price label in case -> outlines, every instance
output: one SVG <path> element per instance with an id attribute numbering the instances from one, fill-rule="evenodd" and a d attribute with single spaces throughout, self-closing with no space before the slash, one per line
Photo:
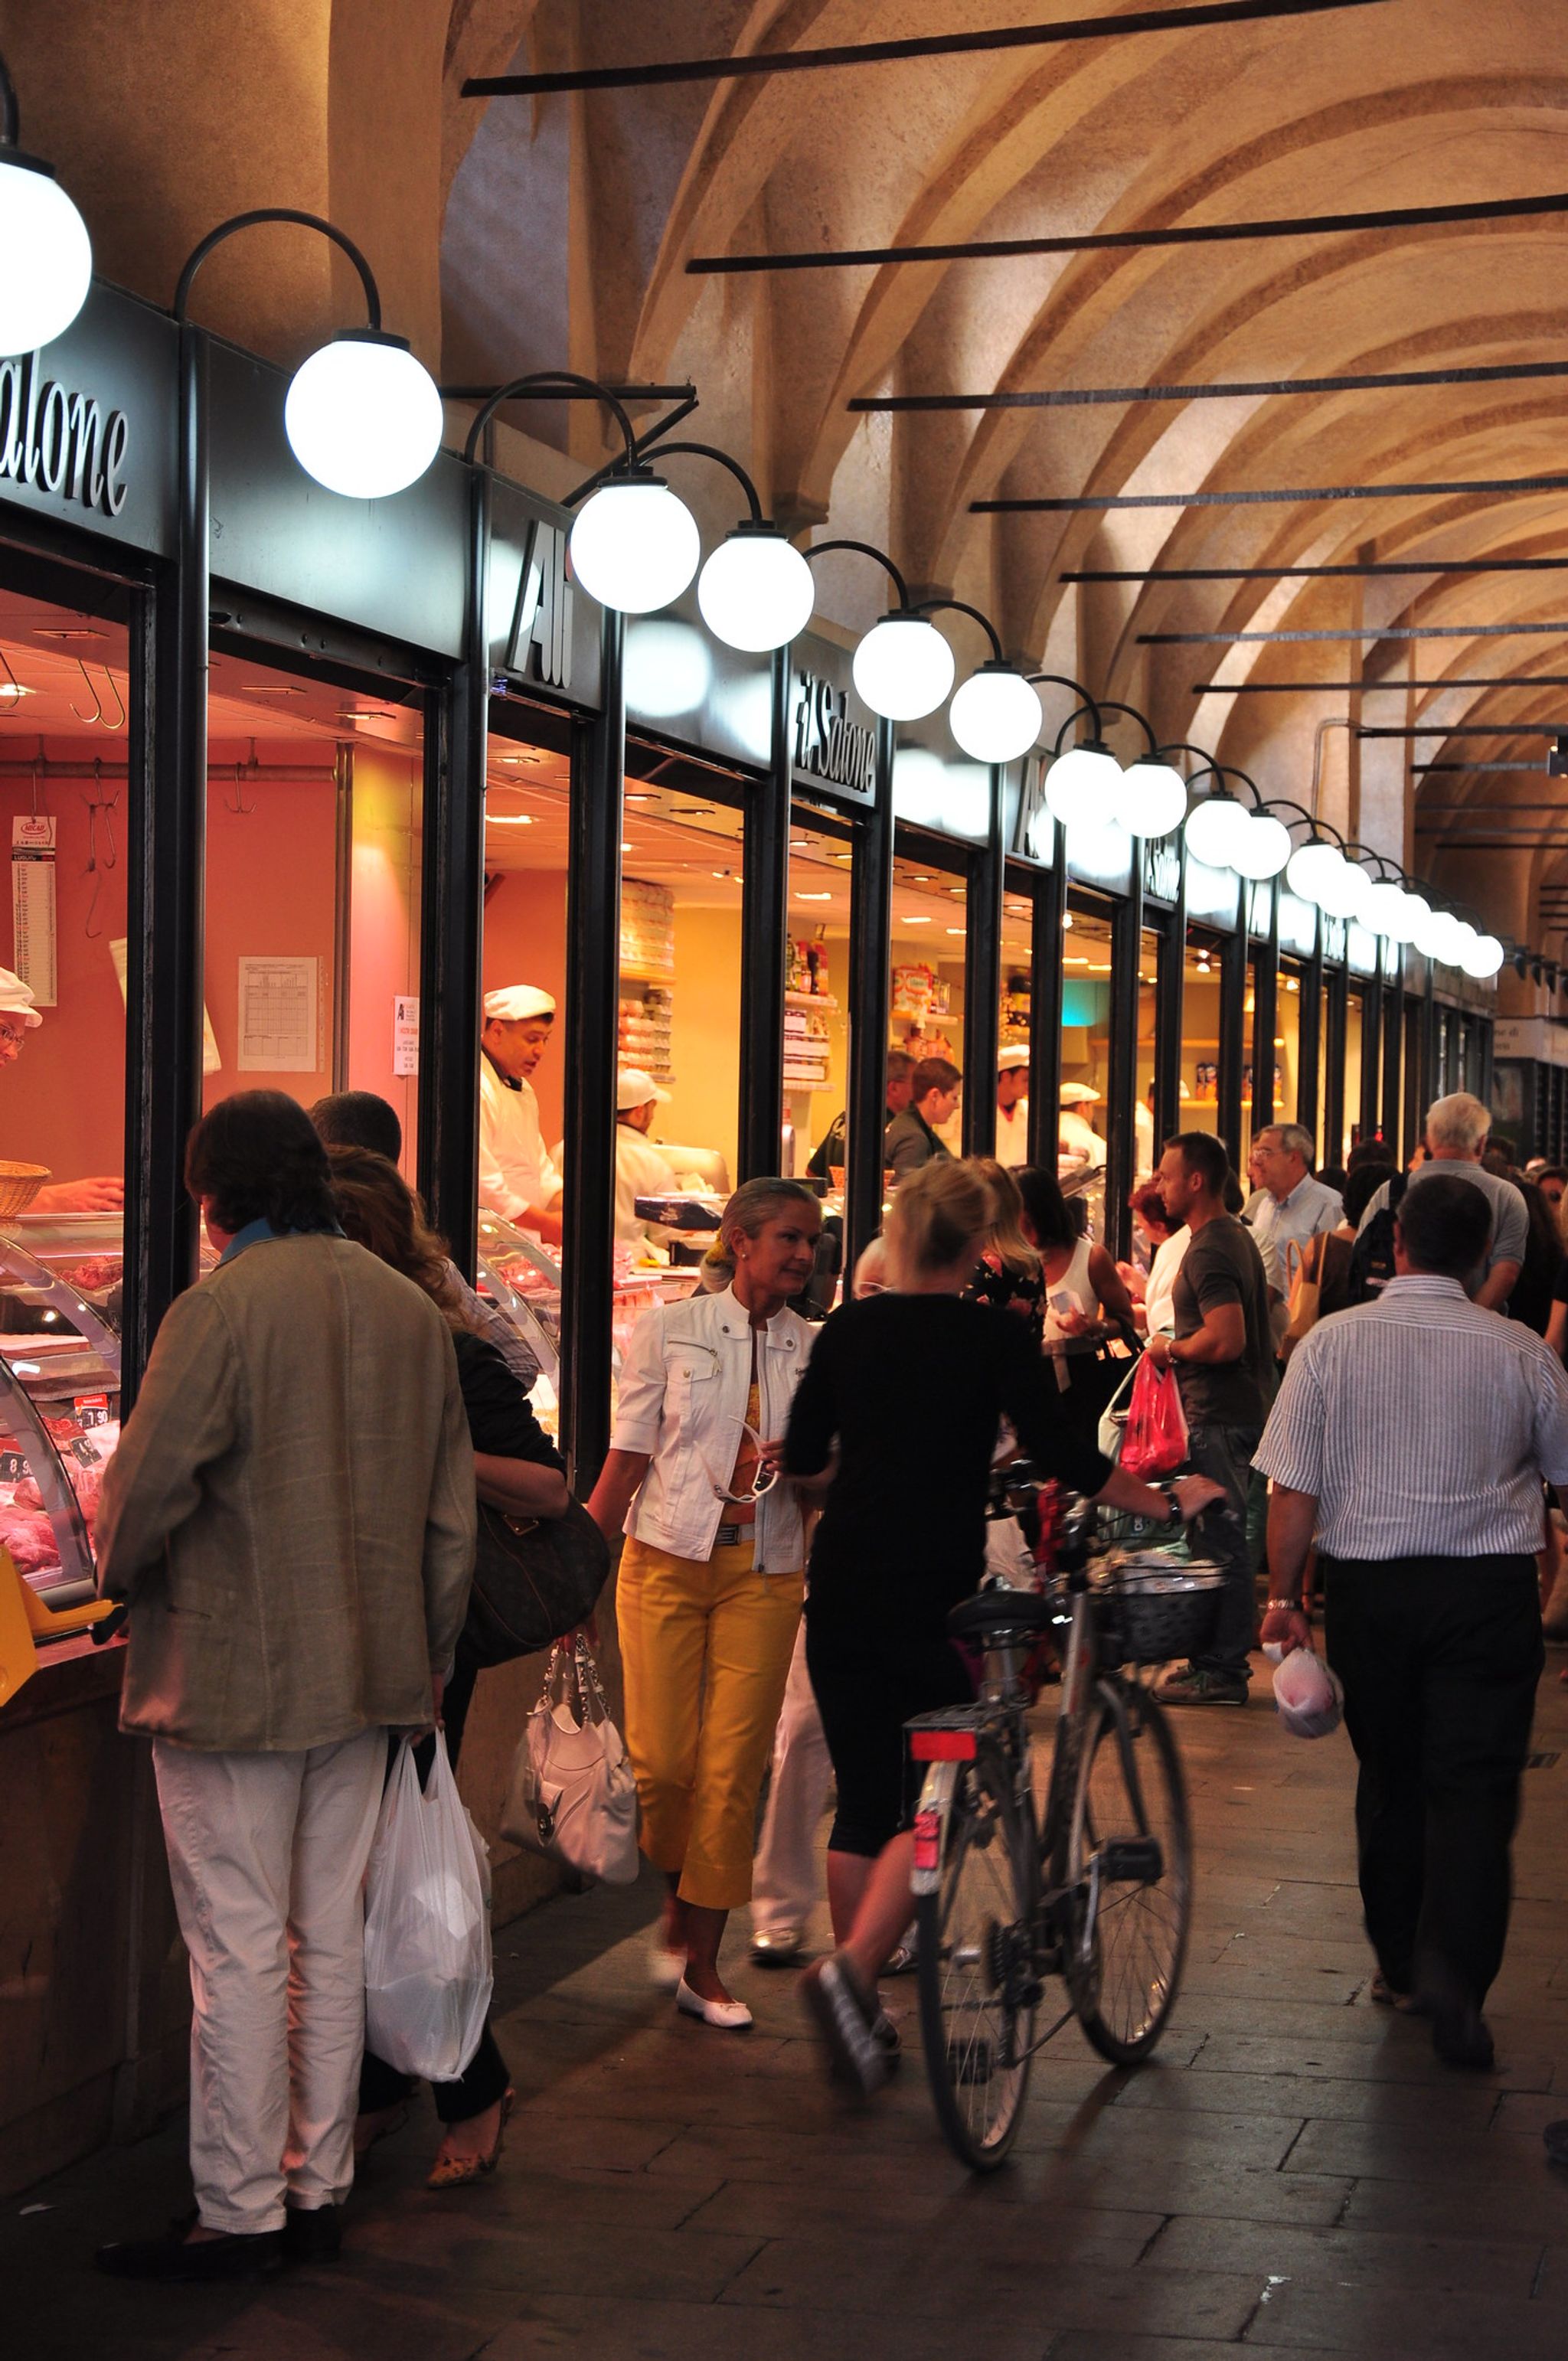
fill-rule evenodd
<path id="1" fill-rule="evenodd" d="M 31 1471 L 28 1463 L 24 1455 L 14 1449 L 0 1450 L 0 1481 L 17 1482 L 29 1478 Z"/>
<path id="2" fill-rule="evenodd" d="M 77 1420 L 84 1429 L 107 1424 L 109 1420 L 109 1407 L 106 1393 L 97 1393 L 73 1398 L 73 1408 Z"/>

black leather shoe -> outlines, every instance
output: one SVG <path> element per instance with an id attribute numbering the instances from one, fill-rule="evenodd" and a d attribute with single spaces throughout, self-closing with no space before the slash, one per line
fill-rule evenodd
<path id="1" fill-rule="evenodd" d="M 270 2233 L 224 2235 L 194 2242 L 179 2236 L 116 2242 L 99 2247 L 93 2258 L 99 2270 L 125 2279 L 170 2283 L 185 2283 L 245 2280 L 273 2277 L 283 2268 L 283 2234 Z"/>
<path id="2" fill-rule="evenodd" d="M 341 2210 L 332 2204 L 314 2209 L 299 2208 L 288 2206 L 282 2241 L 284 2258 L 291 2263 L 323 2263 L 338 2260 L 342 2248 Z"/>
<path id="3" fill-rule="evenodd" d="M 1491 2071 L 1495 2062 L 1494 2040 L 1479 2011 L 1472 2005 L 1440 2007 L 1434 2017 L 1432 2037 L 1433 2049 L 1441 2061 L 1453 2068 L 1476 2071 Z"/>
<path id="4" fill-rule="evenodd" d="M 1543 2138 L 1549 2160 L 1555 2165 L 1568 2169 L 1568 2120 L 1560 2120 L 1544 2126 Z"/>

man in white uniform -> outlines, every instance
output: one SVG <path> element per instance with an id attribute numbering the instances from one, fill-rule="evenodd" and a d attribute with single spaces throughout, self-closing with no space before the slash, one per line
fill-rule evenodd
<path id="1" fill-rule="evenodd" d="M 556 1002 L 536 987 L 519 985 L 486 993 L 482 1005 L 478 1197 L 480 1204 L 549 1244 L 560 1243 L 562 1176 L 545 1148 L 535 1094 L 530 1080 L 552 1038 Z"/>
<path id="2" fill-rule="evenodd" d="M 659 1227 L 643 1222 L 636 1213 L 636 1198 L 670 1194 L 678 1185 L 677 1171 L 666 1153 L 645 1137 L 659 1106 L 670 1104 L 670 1094 L 659 1087 L 643 1069 L 621 1069 L 618 1076 L 616 1148 L 616 1204 L 615 1235 L 617 1241 L 641 1246 L 660 1236 Z"/>
<path id="3" fill-rule="evenodd" d="M 1026 1046 L 1012 1046 L 1000 1049 L 997 1062 L 995 1160 L 1009 1169 L 1028 1165 L 1028 1049 Z"/>
<path id="4" fill-rule="evenodd" d="M 1090 1085 L 1070 1081 L 1061 1085 L 1059 1094 L 1058 1137 L 1062 1153 L 1087 1158 L 1089 1168 L 1097 1170 L 1105 1164 L 1108 1153 L 1106 1141 L 1093 1129 L 1082 1110 L 1090 1104 L 1097 1104 L 1100 1094 Z"/>

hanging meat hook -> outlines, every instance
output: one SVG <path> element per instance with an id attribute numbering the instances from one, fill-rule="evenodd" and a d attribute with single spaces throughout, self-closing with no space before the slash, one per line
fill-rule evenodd
<path id="1" fill-rule="evenodd" d="M 93 697 L 94 709 L 91 714 L 83 714 L 71 700 L 71 709 L 74 717 L 85 726 L 93 726 L 103 721 L 104 712 L 101 696 L 94 687 L 84 660 L 78 655 L 77 660 L 85 688 Z"/>
<path id="2" fill-rule="evenodd" d="M 235 800 L 231 803 L 225 795 L 222 799 L 225 808 L 236 817 L 246 817 L 253 815 L 258 807 L 254 799 L 248 805 L 243 800 L 242 786 L 245 766 L 237 760 L 234 765 L 236 790 Z"/>
<path id="3" fill-rule="evenodd" d="M 86 873 L 93 881 L 83 929 L 88 939 L 99 939 L 105 930 L 95 923 L 104 873 L 117 867 L 117 849 L 113 817 L 120 802 L 118 793 L 111 797 L 103 794 L 102 763 L 94 759 L 94 793 L 84 797 L 89 821 Z M 98 829 L 101 814 L 107 845 L 107 852 L 100 857 Z"/>

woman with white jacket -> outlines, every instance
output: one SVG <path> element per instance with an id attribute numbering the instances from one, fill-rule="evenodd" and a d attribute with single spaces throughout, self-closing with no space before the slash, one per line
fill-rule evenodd
<path id="1" fill-rule="evenodd" d="M 725 1989 L 716 1963 L 728 1913 L 750 1899 L 754 1813 L 802 1610 L 804 1552 L 803 1515 L 795 1487 L 778 1478 L 783 1436 L 815 1331 L 786 1305 L 811 1277 L 821 1213 L 815 1193 L 794 1180 L 763 1178 L 744 1183 L 726 1205 L 719 1239 L 735 1264 L 729 1287 L 651 1310 L 637 1325 L 621 1374 L 613 1443 L 588 1506 L 609 1541 L 626 1531 L 618 1587 L 618 1620 L 625 1673 L 627 1738 L 641 1805 L 641 1847 L 669 1883 L 656 1972 L 675 1988 L 678 2007 L 711 2026 L 743 2030 L 751 2016 Z"/>

